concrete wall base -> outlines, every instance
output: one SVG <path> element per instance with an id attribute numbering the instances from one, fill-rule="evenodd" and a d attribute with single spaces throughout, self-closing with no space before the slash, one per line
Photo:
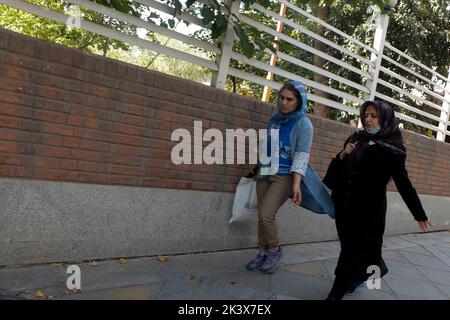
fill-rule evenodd
<path id="1" fill-rule="evenodd" d="M 151 256 L 162 254 L 175 254 L 255 247 L 257 239 L 256 216 L 254 222 L 229 224 L 234 194 L 229 193 L 115 186 L 76 183 L 0 178 L 0 265 L 18 265 L 64 261 L 64 262 L 121 257 Z M 311 213 L 288 202 L 283 205 L 278 217 L 281 242 L 286 244 L 336 240 L 337 236 L 333 220 L 327 216 Z M 417 232 L 418 228 L 398 193 L 388 193 L 388 214 L 386 235 Z M 450 197 L 420 195 L 428 214 L 435 224 L 433 231 L 449 229 L 449 217 Z"/>

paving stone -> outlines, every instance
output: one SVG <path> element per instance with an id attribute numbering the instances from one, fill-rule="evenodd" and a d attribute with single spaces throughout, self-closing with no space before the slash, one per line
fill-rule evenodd
<path id="1" fill-rule="evenodd" d="M 159 292 L 156 298 L 158 300 L 190 300 L 194 293 L 195 289 L 191 286 L 182 284 L 178 282 L 174 282 L 168 281 L 170 282 L 166 282 Z"/>
<path id="2" fill-rule="evenodd" d="M 425 248 L 426 249 L 430 252 L 437 258 L 443 262 L 448 266 L 450 266 L 450 257 L 442 250 L 438 248 L 440 247 L 433 245 L 426 245 Z"/>
<path id="3" fill-rule="evenodd" d="M 396 300 L 396 297 L 392 294 L 384 290 L 380 290 L 374 289 L 371 290 L 365 287 L 356 290 L 354 295 L 350 296 L 346 295 L 347 296 L 344 296 L 343 300 Z"/>
<path id="4" fill-rule="evenodd" d="M 265 290 L 269 290 L 270 284 L 270 276 L 261 272 L 257 270 L 253 271 L 249 271 L 245 270 L 245 271 L 229 273 L 214 275 L 208 277 L 208 278 L 220 280 L 226 283 L 250 288 L 261 291 Z"/>
<path id="5" fill-rule="evenodd" d="M 383 239 L 383 249 L 386 250 L 396 250 L 404 248 L 413 247 L 417 246 L 417 244 L 409 241 L 405 239 L 400 238 L 397 236 L 388 236 Z"/>
<path id="6" fill-rule="evenodd" d="M 409 261 L 398 253 L 397 251 L 393 250 L 384 250 L 382 253 L 383 258 L 388 260 L 392 260 L 400 262 L 409 263 Z"/>
<path id="7" fill-rule="evenodd" d="M 450 245 L 449 247 L 443 246 L 442 247 L 439 243 L 439 245 L 434 245 L 434 247 L 438 249 L 448 257 L 450 258 Z"/>
<path id="8" fill-rule="evenodd" d="M 84 292 L 77 294 L 67 295 L 60 300 L 154 300 L 158 293 L 161 289 L 164 284 L 159 282 L 158 284 L 144 285 L 125 287 L 104 290 L 92 291 L 84 293 Z"/>
<path id="9" fill-rule="evenodd" d="M 274 295 L 269 299 L 272 300 L 304 300 L 302 299 L 297 297 L 289 296 L 280 294 L 276 294 Z"/>
<path id="10" fill-rule="evenodd" d="M 443 247 L 450 248 L 450 242 L 447 242 L 443 243 L 438 243 L 438 245 Z"/>
<path id="11" fill-rule="evenodd" d="M 400 252 L 409 262 L 415 265 L 425 266 L 428 267 L 445 270 L 446 271 L 450 271 L 450 267 L 439 259 L 433 256 L 427 256 L 406 252 Z"/>
<path id="12" fill-rule="evenodd" d="M 0 268 L 0 292 L 14 292 L 33 289 L 46 288 L 48 287 L 62 285 L 66 283 L 69 274 L 66 274 L 66 270 L 62 264 L 52 265 L 31 266 L 12 268 Z"/>
<path id="13" fill-rule="evenodd" d="M 441 284 L 436 284 L 441 291 L 450 299 L 450 286 Z"/>
<path id="14" fill-rule="evenodd" d="M 390 288 L 394 291 L 397 296 L 402 295 L 406 295 L 419 298 L 426 299 L 446 299 L 446 296 L 434 285 L 431 283 L 432 282 L 397 276 L 393 276 L 388 274 L 385 276 L 385 280 L 389 283 Z"/>
<path id="15" fill-rule="evenodd" d="M 311 259 L 305 256 L 305 254 L 304 245 L 290 245 L 288 246 L 283 246 L 283 256 L 279 263 L 279 266 L 284 265 L 296 264 L 304 262 L 311 261 Z"/>
<path id="16" fill-rule="evenodd" d="M 267 290 L 260 290 L 257 288 L 248 286 L 248 284 L 242 284 L 242 282 L 236 283 L 232 281 L 224 280 L 223 276 L 219 277 L 206 277 L 202 283 L 200 289 L 205 291 L 214 292 L 223 295 L 231 296 L 237 299 L 247 299 L 254 300 L 252 299 L 266 300 L 270 298 L 274 293 Z"/>
<path id="17" fill-rule="evenodd" d="M 423 255 L 432 256 L 433 254 L 424 248 L 420 246 L 416 246 L 418 247 L 412 247 L 400 249 L 401 251 L 406 252 L 410 252 Z"/>
<path id="18" fill-rule="evenodd" d="M 279 267 L 273 275 L 267 275 L 258 271 L 250 272 L 245 269 L 245 265 L 256 255 L 257 249 L 232 250 L 230 251 L 168 256 L 168 262 L 159 262 L 156 257 L 129 259 L 127 264 L 119 264 L 118 260 L 97 261 L 98 267 L 93 267 L 86 263 L 80 263 L 82 291 L 73 292 L 67 291 L 66 282 L 69 275 L 65 273 L 68 264 L 0 268 L 0 299 L 25 299 L 44 300 L 62 299 L 66 300 L 91 299 L 133 299 L 182 300 L 210 299 L 219 300 L 240 300 L 247 299 L 268 300 L 325 299 L 332 286 L 339 248 L 339 241 L 287 245 L 283 246 L 284 254 Z M 390 272 L 381 281 L 381 290 L 358 289 L 354 296 L 346 296 L 345 300 L 440 299 L 450 299 L 450 232 L 432 233 L 385 237 L 385 247 L 393 248 L 382 251 Z M 36 290 L 41 290 L 45 295 L 40 298 L 36 296 Z M 184 277 L 188 272 L 194 277 L 188 279 Z"/>
<path id="19" fill-rule="evenodd" d="M 427 267 L 417 266 L 417 270 L 418 269 L 423 273 L 426 278 L 437 284 L 449 285 L 450 287 L 450 272 Z"/>
<path id="20" fill-rule="evenodd" d="M 311 299 L 320 300 L 325 299 L 331 289 L 332 284 L 329 280 L 319 279 L 315 277 L 305 275 L 297 273 L 282 271 L 278 271 L 272 275 L 271 289 L 274 293 L 311 300 Z"/>
<path id="21" fill-rule="evenodd" d="M 202 289 L 196 289 L 194 293 L 191 298 L 191 300 L 236 300 L 238 299 L 230 295 L 220 292 L 207 291 Z"/>
<path id="22" fill-rule="evenodd" d="M 389 269 L 388 274 L 402 276 L 406 278 L 411 278 L 421 280 L 429 280 L 413 265 L 408 263 L 404 263 L 396 261 L 389 260 L 385 260 L 386 264 L 388 268 Z"/>
<path id="23" fill-rule="evenodd" d="M 287 271 L 289 272 L 300 273 L 312 276 L 319 278 L 328 278 L 329 276 L 327 271 L 320 261 L 315 261 L 313 262 L 309 262 L 293 265 L 284 266 L 279 269 L 282 270 Z"/>
<path id="24" fill-rule="evenodd" d="M 147 264 L 143 263 L 142 259 L 129 259 L 126 264 L 120 264 L 117 260 L 99 261 L 97 266 L 93 267 L 87 264 L 80 264 L 81 274 L 81 288 L 84 292 L 105 289 L 117 288 L 126 286 L 150 284 L 152 283 L 161 282 L 164 280 L 159 274 Z"/>
<path id="25" fill-rule="evenodd" d="M 440 242 L 439 237 L 430 233 L 425 233 L 421 234 L 410 234 L 398 236 L 400 238 L 407 241 L 414 243 L 414 244 L 422 246 L 427 245 L 432 245 L 438 242 Z"/>

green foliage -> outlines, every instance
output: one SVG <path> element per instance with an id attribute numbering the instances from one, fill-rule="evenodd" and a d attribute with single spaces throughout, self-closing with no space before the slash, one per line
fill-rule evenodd
<path id="1" fill-rule="evenodd" d="M 114 40 L 82 30 L 70 28 L 64 24 L 57 23 L 51 20 L 33 15 L 4 5 L 0 5 L 0 26 L 4 28 L 39 38 L 45 40 L 92 52 L 100 52 L 104 54 L 111 48 L 115 49 L 120 48 L 126 50 L 129 46 L 120 41 Z M 127 34 L 136 35 L 136 27 L 125 23 L 88 10 L 81 9 L 83 19 L 99 24 L 104 25 Z M 133 4 L 128 0 L 91 0 L 97 3 L 134 16 L 140 16 L 139 10 L 140 6 Z M 70 8 L 70 3 L 60 0 L 27 0 L 28 2 L 67 14 Z"/>

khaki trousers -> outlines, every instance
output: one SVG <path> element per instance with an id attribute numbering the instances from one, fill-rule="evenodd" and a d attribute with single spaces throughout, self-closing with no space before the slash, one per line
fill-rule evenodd
<path id="1" fill-rule="evenodd" d="M 279 242 L 276 220 L 276 215 L 278 210 L 288 198 L 288 196 L 292 190 L 293 177 L 290 175 L 284 176 L 270 175 L 264 180 L 256 180 L 256 188 L 259 214 L 258 225 L 258 248 L 266 250 L 272 247 L 278 246 Z"/>

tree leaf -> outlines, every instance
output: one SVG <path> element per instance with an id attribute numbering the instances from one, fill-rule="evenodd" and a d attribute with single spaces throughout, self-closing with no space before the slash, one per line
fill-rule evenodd
<path id="1" fill-rule="evenodd" d="M 41 298 L 45 297 L 45 295 L 43 291 L 39 290 L 37 290 L 35 295 L 37 296 L 35 297 Z"/>
<path id="2" fill-rule="evenodd" d="M 200 12 L 202 17 L 203 17 L 202 22 L 203 26 L 205 26 L 215 19 L 215 15 L 212 9 L 205 5 L 204 5 L 201 10 Z"/>
<path id="3" fill-rule="evenodd" d="M 188 272 L 186 272 L 183 276 L 183 278 L 187 280 L 191 280 L 195 279 L 195 276 L 192 274 Z"/>
<path id="4" fill-rule="evenodd" d="M 213 24 L 211 29 L 212 33 L 211 35 L 213 39 L 216 39 L 226 32 L 227 26 L 226 19 L 222 16 L 218 16 Z"/>
<path id="5" fill-rule="evenodd" d="M 176 16 L 180 14 L 182 9 L 182 5 L 180 1 L 178 0 L 173 0 L 175 9 L 174 15 Z"/>
<path id="6" fill-rule="evenodd" d="M 159 255 L 157 258 L 158 261 L 162 262 L 166 262 L 170 259 L 166 256 Z"/>
<path id="7" fill-rule="evenodd" d="M 96 267 L 98 266 L 98 263 L 96 261 L 92 260 L 93 261 L 89 261 L 88 264 L 89 266 Z"/>
<path id="8" fill-rule="evenodd" d="M 186 4 L 186 8 L 188 8 L 192 6 L 192 4 L 193 4 L 197 1 L 195 0 L 187 0 L 185 6 Z"/>

